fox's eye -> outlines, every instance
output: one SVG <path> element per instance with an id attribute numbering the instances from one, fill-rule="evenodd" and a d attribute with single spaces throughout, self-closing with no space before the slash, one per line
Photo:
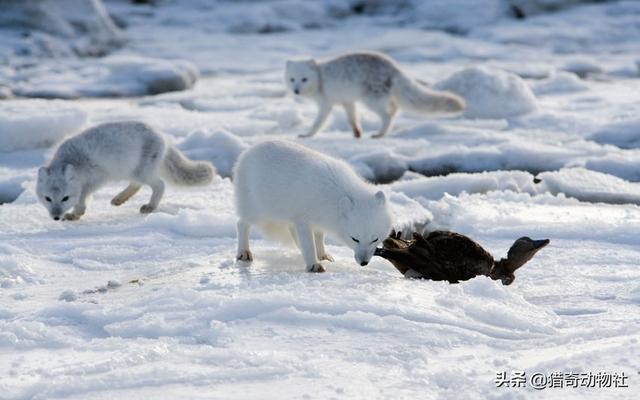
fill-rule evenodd
<path id="1" fill-rule="evenodd" d="M 379 239 L 380 238 L 377 238 L 375 239 L 371 242 L 372 244 L 377 242 Z"/>
<path id="2" fill-rule="evenodd" d="M 361 242 L 357 239 L 353 237 L 351 237 L 354 242 L 356 243 L 360 243 Z"/>
<path id="3" fill-rule="evenodd" d="M 64 196 L 66 197 L 62 198 L 62 200 L 60 201 L 65 202 L 69 199 L 69 196 Z"/>
<path id="4" fill-rule="evenodd" d="M 294 78 L 290 78 L 290 82 L 294 82 L 296 80 Z"/>
<path id="5" fill-rule="evenodd" d="M 45 197 L 46 201 L 51 202 L 52 201 L 50 197 Z"/>
<path id="6" fill-rule="evenodd" d="M 302 83 L 307 82 L 307 78 L 305 76 L 304 79 L 303 77 L 301 81 L 304 82 Z"/>

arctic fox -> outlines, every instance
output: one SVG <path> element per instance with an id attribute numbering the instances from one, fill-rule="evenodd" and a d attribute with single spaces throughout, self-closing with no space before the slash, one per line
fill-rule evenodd
<path id="1" fill-rule="evenodd" d="M 111 200 L 111 204 L 118 206 L 124 203 L 138 191 L 143 183 L 151 187 L 152 191 L 151 200 L 140 208 L 140 213 L 150 213 L 156 209 L 164 193 L 164 178 L 178 185 L 203 185 L 211 182 L 215 171 L 209 162 L 194 162 L 189 160 L 166 140 L 163 135 L 144 123 L 132 121 L 122 121 L 102 124 L 88 129 L 79 135 L 69 138 L 60 145 L 48 166 L 44 166 L 39 169 L 36 190 L 39 199 L 54 220 L 77 220 L 85 213 L 88 197 L 107 181 L 130 180 L 129 185 Z M 73 212 L 66 212 L 73 207 Z"/>
<path id="2" fill-rule="evenodd" d="M 266 141 L 252 147 L 241 155 L 234 169 L 234 181 L 236 208 L 239 219 L 237 226 L 238 232 L 238 246 L 237 259 L 244 261 L 252 261 L 252 254 L 249 247 L 249 230 L 251 225 L 257 225 L 269 234 L 281 233 L 293 239 L 301 250 L 308 272 L 325 272 L 320 260 L 334 261 L 325 251 L 324 242 L 325 232 L 333 235 L 353 250 L 356 262 L 363 266 L 367 265 L 374 253 L 376 246 L 387 237 L 391 229 L 392 219 L 384 193 L 361 179 L 348 164 L 299 145 L 282 141 Z"/>
<path id="3" fill-rule="evenodd" d="M 293 61 L 287 61 L 285 77 L 287 86 L 294 94 L 314 99 L 318 106 L 318 115 L 308 134 L 299 136 L 304 137 L 314 136 L 322 128 L 334 105 L 340 104 L 344 107 L 355 137 L 359 138 L 361 133 L 355 101 L 362 101 L 366 106 L 379 115 L 382 125 L 378 133 L 372 137 L 380 138 L 391 130 L 394 117 L 400 108 L 424 114 L 441 114 L 461 112 L 465 106 L 464 100 L 452 93 L 432 90 L 417 82 L 405 74 L 393 60 L 382 54 L 370 52 L 352 53 L 321 61 L 312 59 Z"/>

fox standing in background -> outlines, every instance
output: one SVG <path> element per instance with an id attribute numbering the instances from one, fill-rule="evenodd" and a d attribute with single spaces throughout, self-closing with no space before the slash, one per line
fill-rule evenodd
<path id="1" fill-rule="evenodd" d="M 44 166 L 39 169 L 36 190 L 39 200 L 47 209 L 54 220 L 77 220 L 84 214 L 89 196 L 101 186 L 109 181 L 126 180 L 130 181 L 129 185 L 111 200 L 111 204 L 118 206 L 127 201 L 145 184 L 152 188 L 151 200 L 140 208 L 140 213 L 150 213 L 156 209 L 163 195 L 165 186 L 163 178 L 175 184 L 188 186 L 208 184 L 212 181 L 215 171 L 209 162 L 194 162 L 188 159 L 165 139 L 162 134 L 142 122 L 125 121 L 106 123 L 88 129 L 82 133 L 66 140 L 60 145 L 48 166 Z M 66 214 L 72 207 L 73 211 Z"/>
<path id="2" fill-rule="evenodd" d="M 444 114 L 462 112 L 465 106 L 464 100 L 452 93 L 432 90 L 417 82 L 405 74 L 393 60 L 382 54 L 369 52 L 347 54 L 323 61 L 317 61 L 313 59 L 294 61 L 287 61 L 285 78 L 287 86 L 294 94 L 314 99 L 318 106 L 318 115 L 309 133 L 300 137 L 311 137 L 321 130 L 333 107 L 338 104 L 343 106 L 356 138 L 361 137 L 361 129 L 359 124 L 356 106 L 356 101 L 362 101 L 366 106 L 379 115 L 383 125 L 373 137 L 378 138 L 387 134 L 391 129 L 394 118 L 400 108 L 424 114 Z"/>
<path id="3" fill-rule="evenodd" d="M 293 239 L 300 249 L 309 272 L 325 272 L 320 260 L 334 261 L 325 251 L 324 240 L 325 233 L 331 234 L 353 250 L 356 262 L 363 266 L 367 265 L 377 246 L 391 231 L 392 219 L 386 196 L 374 186 L 363 181 L 348 164 L 297 144 L 281 141 L 265 141 L 250 148 L 241 155 L 234 168 L 234 191 L 238 218 L 238 247 L 237 258 L 242 261 L 251 261 L 253 257 L 249 247 L 249 231 L 251 224 L 260 227 L 268 235 L 286 239 Z"/>

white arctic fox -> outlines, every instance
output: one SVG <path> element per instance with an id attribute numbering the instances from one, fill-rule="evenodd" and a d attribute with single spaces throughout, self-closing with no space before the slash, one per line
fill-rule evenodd
<path id="1" fill-rule="evenodd" d="M 44 166 L 39 169 L 36 191 L 39 199 L 54 220 L 77 220 L 85 213 L 88 197 L 102 185 L 108 181 L 127 180 L 131 183 L 120 193 L 112 199 L 111 204 L 118 206 L 124 203 L 138 191 L 143 183 L 151 187 L 152 191 L 151 200 L 140 208 L 140 213 L 150 213 L 156 209 L 164 193 L 164 178 L 178 185 L 201 185 L 211 182 L 215 171 L 209 162 L 194 162 L 187 159 L 158 132 L 144 123 L 132 121 L 105 123 L 91 128 L 76 136 L 69 138 L 60 145 L 48 166 Z M 74 211 L 65 214 L 72 206 Z"/>
<path id="2" fill-rule="evenodd" d="M 356 262 L 362 266 L 367 265 L 376 247 L 390 233 L 392 221 L 385 194 L 374 186 L 365 182 L 344 162 L 296 144 L 280 141 L 266 141 L 254 146 L 243 153 L 236 164 L 234 173 L 235 198 L 238 217 L 238 248 L 237 259 L 251 262 L 252 256 L 249 246 L 249 230 L 251 225 L 257 225 L 269 233 L 284 233 L 293 239 L 301 250 L 308 272 L 325 272 L 319 260 L 333 260 L 324 249 L 324 232 L 331 234 L 353 249 Z"/>
<path id="3" fill-rule="evenodd" d="M 287 61 L 285 77 L 287 86 L 294 94 L 314 99 L 318 106 L 318 115 L 309 133 L 300 137 L 314 136 L 322 128 L 334 105 L 343 105 L 356 138 L 362 136 L 355 103 L 361 101 L 379 116 L 383 126 L 374 137 L 382 137 L 390 131 L 396 113 L 401 108 L 424 114 L 441 114 L 461 112 L 465 106 L 464 100 L 452 93 L 432 90 L 417 82 L 405 74 L 393 60 L 382 54 L 369 52 L 347 54 L 326 60 L 318 61 L 312 59 L 293 61 Z"/>

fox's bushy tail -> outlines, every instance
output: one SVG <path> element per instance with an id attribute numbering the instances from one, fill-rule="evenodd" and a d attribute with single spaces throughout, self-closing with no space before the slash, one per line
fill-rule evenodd
<path id="1" fill-rule="evenodd" d="M 392 83 L 392 95 L 396 98 L 399 103 L 401 108 L 418 113 L 429 114 L 453 114 L 462 112 L 465 108 L 465 101 L 457 95 L 450 92 L 438 91 L 426 87 L 403 74 L 399 74 L 394 79 Z"/>
<path id="2" fill-rule="evenodd" d="M 169 180 L 176 185 L 191 186 L 206 185 L 212 181 L 215 174 L 215 169 L 211 163 L 204 161 L 194 161 L 190 160 L 174 147 L 170 146 L 166 153 L 163 165 L 163 175 Z"/>

